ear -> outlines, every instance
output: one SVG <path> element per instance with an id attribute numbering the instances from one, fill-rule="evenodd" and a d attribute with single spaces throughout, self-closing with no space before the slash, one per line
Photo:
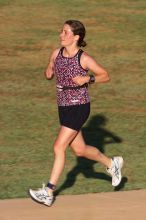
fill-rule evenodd
<path id="1" fill-rule="evenodd" d="M 80 37 L 79 35 L 75 35 L 75 40 L 78 41 Z"/>

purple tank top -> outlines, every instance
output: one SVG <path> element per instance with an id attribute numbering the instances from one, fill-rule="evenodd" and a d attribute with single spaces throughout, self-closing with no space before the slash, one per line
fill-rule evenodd
<path id="1" fill-rule="evenodd" d="M 80 57 L 83 52 L 80 48 L 79 50 L 75 56 L 71 58 L 64 57 L 63 54 L 63 49 L 65 48 L 61 48 L 55 60 L 55 72 L 57 88 L 62 87 L 76 87 L 77 85 L 73 82 L 72 78 L 78 75 L 85 76 L 87 75 L 88 70 L 83 69 L 80 63 Z M 88 91 L 87 87 L 81 87 L 83 88 L 72 89 L 60 90 L 62 89 L 57 89 L 57 102 L 59 106 L 67 106 L 85 104 L 91 101 L 89 99 Z"/>

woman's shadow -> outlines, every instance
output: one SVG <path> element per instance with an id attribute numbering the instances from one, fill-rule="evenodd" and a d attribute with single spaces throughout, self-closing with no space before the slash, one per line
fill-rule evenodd
<path id="1" fill-rule="evenodd" d="M 97 148 L 103 153 L 105 152 L 105 145 L 113 143 L 121 143 L 122 139 L 112 132 L 111 132 L 105 128 L 105 127 L 107 123 L 107 118 L 103 115 L 99 114 L 94 116 L 88 121 L 87 126 L 82 129 L 82 133 L 86 144 L 93 146 Z M 94 164 L 98 162 L 90 160 L 82 157 L 77 157 L 77 164 L 75 166 L 72 170 L 68 172 L 66 179 L 62 185 L 55 191 L 55 195 L 59 194 L 67 188 L 72 187 L 74 184 L 78 175 L 81 173 L 87 178 L 92 178 L 104 180 L 112 182 L 111 181 L 111 177 L 108 175 L 104 173 L 99 172 L 95 172 L 94 168 Z M 114 189 L 116 191 L 120 190 L 120 189 L 124 188 L 125 183 L 127 182 L 127 178 L 123 177 L 121 182 L 119 186 Z"/>

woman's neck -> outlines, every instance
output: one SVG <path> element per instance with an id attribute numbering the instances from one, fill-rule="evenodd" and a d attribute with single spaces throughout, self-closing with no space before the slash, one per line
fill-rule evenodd
<path id="1" fill-rule="evenodd" d="M 64 47 L 64 56 L 68 57 L 72 57 L 78 52 L 79 48 L 76 46 L 66 46 L 68 47 Z"/>

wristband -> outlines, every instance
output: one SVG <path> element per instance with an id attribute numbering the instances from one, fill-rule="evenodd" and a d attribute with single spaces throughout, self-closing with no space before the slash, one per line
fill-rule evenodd
<path id="1" fill-rule="evenodd" d="M 91 84 L 93 84 L 95 81 L 95 76 L 91 74 L 92 75 L 89 75 L 90 78 L 88 83 Z"/>

